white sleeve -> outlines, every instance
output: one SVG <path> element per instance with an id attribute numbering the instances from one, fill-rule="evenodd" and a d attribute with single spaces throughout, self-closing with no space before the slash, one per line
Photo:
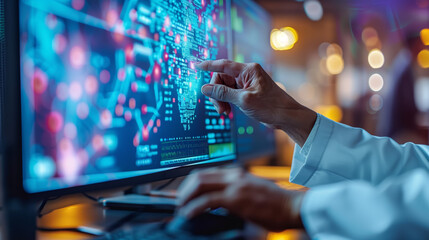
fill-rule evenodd
<path id="1" fill-rule="evenodd" d="M 315 125 L 302 149 L 296 145 L 292 167 L 290 181 L 302 185 L 310 187 L 349 180 L 364 180 L 374 184 L 379 183 L 388 177 L 400 175 L 411 170 L 421 168 L 429 172 L 429 146 L 410 143 L 402 145 L 397 143 L 390 138 L 373 136 L 364 130 L 359 128 L 355 128 L 339 123 L 330 120 L 320 115 L 318 115 Z"/>
<path id="2" fill-rule="evenodd" d="M 389 239 L 428 239 L 429 233 L 429 175 L 426 170 L 418 169 L 396 178 L 388 178 L 376 187 L 364 181 L 350 181 L 321 186 L 310 189 L 304 198 L 301 210 L 301 214 L 305 228 L 312 239 L 375 239 L 380 240 Z"/>

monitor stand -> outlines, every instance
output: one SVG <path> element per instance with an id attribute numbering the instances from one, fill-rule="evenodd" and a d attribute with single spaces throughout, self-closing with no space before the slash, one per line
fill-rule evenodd
<path id="1" fill-rule="evenodd" d="M 103 207 L 114 209 L 129 210 L 143 210 L 169 212 L 174 212 L 179 204 L 177 203 L 175 191 L 162 190 L 151 190 L 152 186 L 151 184 L 147 184 L 134 187 L 130 193 L 127 191 L 125 195 L 107 198 L 100 199 L 99 201 Z"/>
<path id="2" fill-rule="evenodd" d="M 144 210 L 161 211 L 174 212 L 178 205 L 177 200 L 173 198 L 161 197 L 157 197 L 148 195 L 132 194 L 126 194 L 126 195 L 108 198 L 106 198 L 99 200 L 104 207 L 115 209 L 130 210 Z"/>

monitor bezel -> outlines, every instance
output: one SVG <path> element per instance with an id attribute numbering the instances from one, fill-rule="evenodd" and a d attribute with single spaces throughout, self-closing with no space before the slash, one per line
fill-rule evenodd
<path id="1" fill-rule="evenodd" d="M 3 193 L 6 198 L 41 199 L 53 196 L 58 196 L 82 192 L 98 190 L 104 190 L 150 183 L 162 180 L 184 176 L 188 174 L 195 169 L 198 169 L 229 164 L 235 162 L 237 157 L 237 151 L 235 143 L 235 159 L 196 165 L 184 166 L 151 174 L 91 184 L 31 193 L 27 192 L 24 187 L 23 173 L 22 154 L 21 88 L 20 49 L 19 18 L 19 1 L 13 0 L 5 0 L 4 8 L 5 40 L 6 46 L 4 55 L 7 60 L 4 65 L 4 74 L 1 102 L 2 106 L 1 113 L 1 149 L 0 153 L 1 167 L 1 172 L 3 180 Z M 227 29 L 230 29 L 230 16 L 226 13 L 227 21 Z M 227 12 L 230 8 L 230 0 L 225 1 Z M 235 131 L 232 131 L 233 141 L 236 140 Z M 234 129 L 235 121 L 231 121 Z M 18 103 L 16 104 L 6 104 L 8 103 Z"/>

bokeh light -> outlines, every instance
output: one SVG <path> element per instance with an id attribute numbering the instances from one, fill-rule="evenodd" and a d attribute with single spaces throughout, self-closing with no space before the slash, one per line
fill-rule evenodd
<path id="1" fill-rule="evenodd" d="M 315 110 L 320 114 L 334 121 L 339 122 L 341 121 L 343 117 L 343 113 L 341 108 L 339 106 L 333 105 L 320 105 L 322 106 L 318 106 Z"/>
<path id="2" fill-rule="evenodd" d="M 87 103 L 83 102 L 82 102 L 77 105 L 76 113 L 79 118 L 83 120 L 87 118 L 89 114 L 89 108 Z"/>
<path id="3" fill-rule="evenodd" d="M 85 53 L 85 52 L 82 47 L 78 46 L 74 46 L 70 51 L 70 62 L 73 67 L 77 69 L 81 68 L 85 63 L 85 58 L 86 60 Z"/>
<path id="4" fill-rule="evenodd" d="M 420 51 L 417 57 L 418 64 L 423 68 L 429 68 L 429 50 L 425 49 L 424 49 Z"/>
<path id="5" fill-rule="evenodd" d="M 85 4 L 85 0 L 72 0 L 72 7 L 77 10 L 82 10 Z"/>
<path id="6" fill-rule="evenodd" d="M 380 91 L 383 87 L 384 83 L 384 81 L 383 77 L 379 74 L 375 73 L 376 74 L 372 74 L 369 78 L 369 86 L 372 91 L 376 92 Z"/>
<path id="7" fill-rule="evenodd" d="M 378 34 L 376 30 L 374 28 L 370 27 L 366 27 L 362 32 L 362 40 L 364 44 L 368 47 L 376 47 L 379 42 Z"/>
<path id="8" fill-rule="evenodd" d="M 295 44 L 298 40 L 298 35 L 295 29 L 294 29 L 290 27 L 284 27 L 286 28 L 272 30 L 271 35 L 270 41 L 271 45 L 274 50 L 288 50 L 293 48 Z"/>
<path id="9" fill-rule="evenodd" d="M 329 73 L 333 75 L 337 75 L 341 73 L 343 71 L 344 67 L 344 62 L 342 56 L 341 56 L 338 54 L 333 54 L 329 56 L 328 57 L 326 60 L 326 67 Z"/>
<path id="10" fill-rule="evenodd" d="M 51 157 L 47 156 L 35 155 L 30 160 L 30 169 L 30 173 L 33 177 L 40 178 L 48 178 L 53 177 L 56 171 L 56 166 L 54 161 Z"/>
<path id="11" fill-rule="evenodd" d="M 343 51 L 341 47 L 337 44 L 336 43 L 332 43 L 331 45 L 330 43 L 326 50 L 327 56 L 334 55 L 332 54 L 337 54 L 341 56 L 343 55 Z"/>
<path id="12" fill-rule="evenodd" d="M 304 8 L 305 12 L 309 19 L 316 21 L 320 20 L 323 16 L 323 8 L 321 4 L 318 0 L 308 0 L 304 2 Z"/>
<path id="13" fill-rule="evenodd" d="M 71 99 L 76 101 L 80 99 L 82 95 L 82 87 L 80 83 L 76 81 L 75 81 L 71 83 L 69 89 L 69 95 Z"/>
<path id="14" fill-rule="evenodd" d="M 429 110 L 429 77 L 422 77 L 417 80 L 415 85 L 414 87 L 415 97 L 415 101 L 418 108 L 421 112 L 428 112 Z"/>
<path id="15" fill-rule="evenodd" d="M 62 115 L 58 112 L 50 112 L 52 113 L 48 114 L 46 121 L 48 130 L 53 133 L 55 133 L 59 131 L 62 128 L 64 120 Z"/>
<path id="16" fill-rule="evenodd" d="M 34 93 L 39 94 L 40 94 L 44 93 L 47 88 L 48 84 L 48 78 L 46 74 L 42 71 L 40 69 L 36 68 L 34 74 L 32 84 L 33 89 Z"/>
<path id="17" fill-rule="evenodd" d="M 370 113 L 374 113 L 380 111 L 382 109 L 383 105 L 383 99 L 379 94 L 375 94 L 370 98 L 369 103 Z"/>
<path id="18" fill-rule="evenodd" d="M 384 64 L 384 56 L 382 52 L 378 49 L 372 49 L 368 55 L 368 61 L 370 66 L 375 69 L 381 68 Z"/>
<path id="19" fill-rule="evenodd" d="M 420 36 L 422 41 L 424 45 L 429 45 L 429 30 L 427 27 L 426 29 L 422 29 L 420 33 Z"/>

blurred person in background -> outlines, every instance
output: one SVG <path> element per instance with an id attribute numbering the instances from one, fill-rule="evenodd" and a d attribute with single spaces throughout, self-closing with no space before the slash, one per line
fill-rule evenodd
<path id="1" fill-rule="evenodd" d="M 410 143 L 402 145 L 387 137 L 376 137 L 359 128 L 355 128 L 330 120 L 300 104 L 278 86 L 258 64 L 245 64 L 222 60 L 204 62 L 197 65 L 202 70 L 215 72 L 210 84 L 202 86 L 202 93 L 208 97 L 219 113 L 230 113 L 232 104 L 237 106 L 247 115 L 271 127 L 284 130 L 296 143 L 289 181 L 312 188 L 307 191 L 291 191 L 283 189 L 272 182 L 258 178 L 239 169 L 211 169 L 192 174 L 183 182 L 178 191 L 178 198 L 181 206 L 179 214 L 187 218 L 191 218 L 207 210 L 222 207 L 239 216 L 273 231 L 280 231 L 290 228 L 305 228 L 312 239 L 426 239 L 429 234 L 429 146 Z"/>
<path id="2" fill-rule="evenodd" d="M 396 56 L 391 67 L 391 85 L 385 97 L 384 105 L 381 111 L 377 129 L 378 135 L 390 137 L 401 143 L 412 141 L 415 143 L 428 143 L 425 139 L 426 131 L 421 128 L 417 125 L 417 117 L 419 113 L 416 105 L 414 89 L 415 81 L 415 75 L 412 70 L 417 64 L 416 60 L 419 51 L 424 48 L 418 31 L 409 31 L 406 35 L 403 47 Z"/>

